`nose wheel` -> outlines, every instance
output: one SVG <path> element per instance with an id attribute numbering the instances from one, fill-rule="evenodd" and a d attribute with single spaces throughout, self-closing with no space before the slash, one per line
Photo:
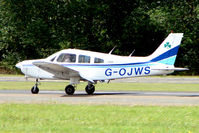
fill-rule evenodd
<path id="1" fill-rule="evenodd" d="M 90 95 L 93 94 L 95 90 L 95 86 L 92 84 L 88 84 L 85 89 L 85 90 L 89 96 Z"/>
<path id="2" fill-rule="evenodd" d="M 36 85 L 32 87 L 31 90 L 32 94 L 38 94 L 39 93 L 39 89 Z"/>
<path id="3" fill-rule="evenodd" d="M 36 83 L 31 89 L 32 94 L 38 94 L 39 92 L 39 88 L 38 87 L 39 83 L 38 79 L 36 79 Z"/>
<path id="4" fill-rule="evenodd" d="M 71 95 L 73 95 L 75 91 L 75 87 L 73 85 L 69 85 L 65 87 L 65 90 L 66 94 Z"/>

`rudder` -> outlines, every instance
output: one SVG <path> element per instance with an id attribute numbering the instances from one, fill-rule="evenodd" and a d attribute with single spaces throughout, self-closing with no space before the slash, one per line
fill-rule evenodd
<path id="1" fill-rule="evenodd" d="M 151 62 L 156 62 L 168 65 L 174 65 L 180 45 L 183 35 L 183 33 L 170 33 L 168 36 L 161 44 L 156 50 L 154 53 L 149 56 L 149 57 L 151 60 Z"/>

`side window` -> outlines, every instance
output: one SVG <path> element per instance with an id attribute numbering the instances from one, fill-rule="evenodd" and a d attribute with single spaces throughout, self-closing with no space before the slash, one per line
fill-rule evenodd
<path id="1" fill-rule="evenodd" d="M 104 63 L 104 60 L 99 58 L 95 58 L 94 61 L 94 63 Z"/>
<path id="2" fill-rule="evenodd" d="M 58 57 L 57 62 L 65 62 L 72 63 L 76 62 L 76 55 L 74 54 L 62 54 Z"/>
<path id="3" fill-rule="evenodd" d="M 78 62 L 81 63 L 90 63 L 90 56 L 83 55 L 79 55 L 79 57 Z"/>
<path id="4" fill-rule="evenodd" d="M 49 61 L 53 62 L 56 57 L 56 56 Z"/>

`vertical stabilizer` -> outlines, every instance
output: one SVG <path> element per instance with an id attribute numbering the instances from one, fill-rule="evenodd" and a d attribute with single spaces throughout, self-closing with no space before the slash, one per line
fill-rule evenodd
<path id="1" fill-rule="evenodd" d="M 150 58 L 152 62 L 156 62 L 168 65 L 174 65 L 178 51 L 183 35 L 183 33 L 170 33 L 168 36 L 161 44 L 156 50 L 154 53 L 149 56 L 149 58 Z"/>

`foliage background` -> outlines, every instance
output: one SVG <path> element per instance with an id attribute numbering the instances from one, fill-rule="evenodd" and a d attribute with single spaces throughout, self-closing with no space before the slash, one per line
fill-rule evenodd
<path id="1" fill-rule="evenodd" d="M 176 66 L 187 67 L 191 69 L 185 73 L 194 75 L 199 74 L 199 1 L 197 0 L 162 0 L 137 0 L 135 1 L 129 0 L 60 0 L 0 0 L 0 66 L 5 66 L 11 68 L 19 61 L 36 58 L 42 58 L 62 49 L 69 48 L 75 48 L 91 50 L 102 52 L 109 52 L 113 47 L 117 45 L 117 48 L 114 52 L 114 54 L 128 55 L 135 49 L 134 56 L 145 56 L 151 54 L 171 31 L 184 33 L 184 37 L 182 43 L 177 59 Z"/>

